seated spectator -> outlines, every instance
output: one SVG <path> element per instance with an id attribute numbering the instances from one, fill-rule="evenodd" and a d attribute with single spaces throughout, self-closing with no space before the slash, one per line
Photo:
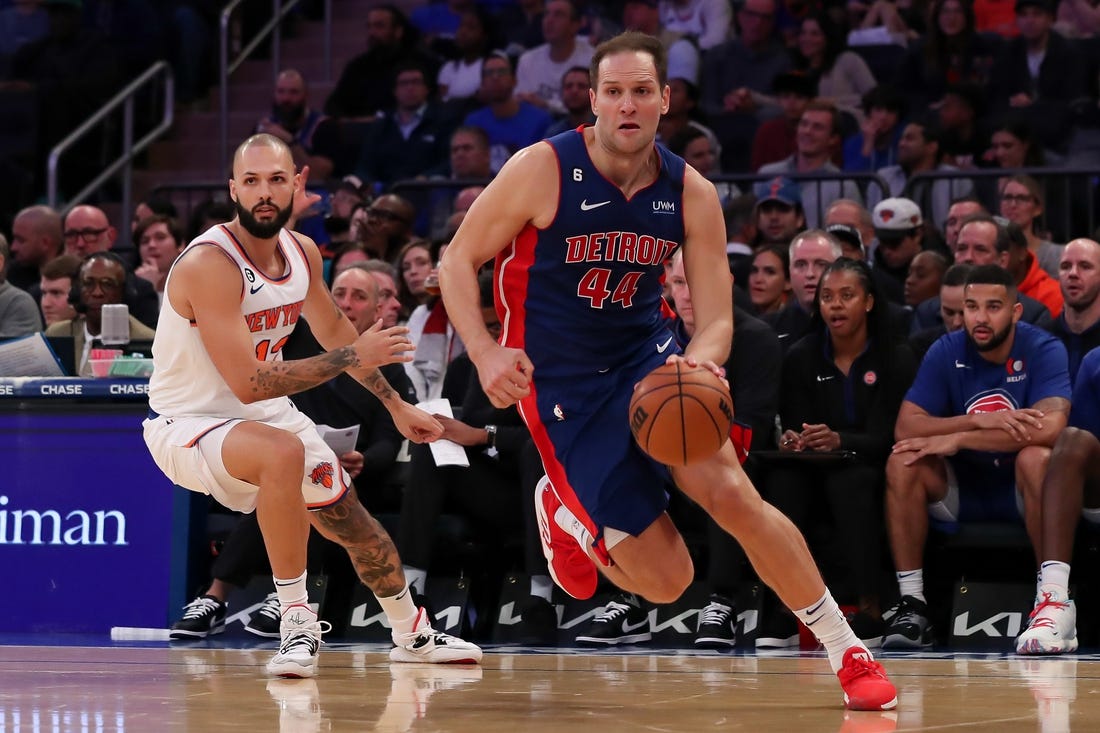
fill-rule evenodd
<path id="1" fill-rule="evenodd" d="M 393 262 L 401 249 L 414 238 L 412 229 L 416 211 L 408 200 L 395 194 L 384 194 L 371 202 L 366 211 L 366 237 L 361 243 L 372 257 Z"/>
<path id="2" fill-rule="evenodd" d="M 728 201 L 723 208 L 723 215 L 726 234 L 726 251 L 727 261 L 731 272 L 734 276 L 735 298 L 739 292 L 744 293 L 748 282 L 754 243 L 757 239 L 756 222 L 756 197 L 751 193 L 737 196 Z"/>
<path id="3" fill-rule="evenodd" d="M 158 195 L 152 195 L 136 203 L 131 221 L 131 232 L 133 232 L 144 219 L 154 215 L 162 215 L 178 221 L 179 214 L 176 206 L 169 198 Z"/>
<path id="4" fill-rule="evenodd" d="M 831 162 L 832 151 L 840 144 L 839 114 L 835 106 L 828 102 L 816 100 L 807 105 L 799 121 L 795 153 L 782 161 L 762 166 L 758 172 L 771 175 L 801 173 L 840 173 L 840 169 Z M 833 199 L 844 198 L 859 201 L 863 198 L 854 182 L 844 180 L 804 181 L 799 184 L 807 226 L 816 227 L 822 219 L 824 209 Z"/>
<path id="5" fill-rule="evenodd" d="M 985 208 L 974 196 L 966 196 L 952 201 L 948 209 L 947 216 L 943 223 L 944 242 L 952 257 L 956 257 L 956 251 L 959 231 L 962 225 L 969 217 L 980 214 L 988 216 L 989 212 Z"/>
<path id="6" fill-rule="evenodd" d="M 164 287 L 170 268 L 186 244 L 178 225 L 173 219 L 162 215 L 153 215 L 140 222 L 133 233 L 134 239 L 137 244 L 142 265 L 133 272 L 137 277 L 149 281 L 157 292 L 158 297 L 163 305 Z"/>
<path id="7" fill-rule="evenodd" d="M 854 259 L 867 259 L 867 254 L 876 246 L 873 220 L 871 212 L 860 202 L 847 199 L 835 199 L 825 211 L 824 223 L 827 231 L 832 225 L 842 225 L 857 231 L 859 235 L 858 246 L 863 250 L 861 256 L 854 253 L 844 255 Z M 842 238 L 841 245 L 845 246 Z"/>
<path id="8" fill-rule="evenodd" d="M 125 267 L 121 259 L 112 252 L 98 251 L 88 255 L 82 263 L 73 293 L 74 307 L 78 314 L 75 318 L 54 323 L 45 330 L 45 336 L 68 336 L 73 338 L 78 376 L 92 376 L 89 354 L 98 341 L 102 326 L 101 310 L 104 305 L 124 303 L 125 292 L 129 283 Z M 130 340 L 135 341 L 151 341 L 154 337 L 154 330 L 143 324 L 131 313 L 129 317 Z"/>
<path id="9" fill-rule="evenodd" d="M 460 110 L 465 110 L 468 105 L 476 104 L 476 97 L 481 85 L 481 75 L 483 60 L 496 45 L 494 39 L 496 35 L 494 23 L 484 9 L 475 6 L 462 11 L 454 39 L 455 50 L 453 58 L 445 62 L 440 69 L 437 80 L 438 95 L 441 101 Z"/>
<path id="10" fill-rule="evenodd" d="M 1044 212 L 1044 200 L 1040 186 L 1032 177 L 1024 175 L 1016 175 L 1006 179 L 1001 183 L 999 201 L 1000 214 L 1020 228 L 1027 238 L 1028 249 L 1037 260 L 1040 268 L 1053 278 L 1057 278 L 1064 245 L 1055 244 L 1039 234 L 1037 228 Z"/>
<path id="11" fill-rule="evenodd" d="M 214 226 L 231 221 L 237 215 L 233 204 L 227 201 L 216 201 L 212 199 L 207 199 L 194 207 L 188 221 L 188 230 L 186 235 L 189 242 Z"/>
<path id="12" fill-rule="evenodd" d="M 857 602 L 859 611 L 852 620 L 853 631 L 869 646 L 877 646 L 883 629 L 878 598 L 879 559 L 881 554 L 883 477 L 899 407 L 916 371 L 916 363 L 907 345 L 897 343 L 889 334 L 885 302 L 877 298 L 868 264 L 843 258 L 831 263 L 821 276 L 810 333 L 794 344 L 784 358 L 780 394 L 781 450 L 796 454 L 847 451 L 855 455 L 832 463 L 802 462 L 796 457 L 772 467 L 767 476 L 765 494 L 767 500 L 790 517 L 808 537 L 811 524 L 820 524 L 822 503 L 828 508 L 840 550 L 848 597 Z M 787 613 L 771 612 L 762 619 L 756 647 L 786 647 L 798 644 L 796 620 Z"/>
<path id="13" fill-rule="evenodd" d="M 859 261 L 867 262 L 867 255 L 860 230 L 846 224 L 839 224 L 835 223 L 825 225 L 825 231 L 833 236 L 841 245 L 843 257 Z"/>
<path id="14" fill-rule="evenodd" d="M 716 146 L 716 139 L 705 128 L 690 126 L 682 129 L 670 138 L 667 144 L 670 151 L 680 156 L 705 177 L 711 178 L 721 175 L 719 167 L 720 151 Z M 740 190 L 734 183 L 727 181 L 715 181 L 714 183 L 723 206 L 741 194 Z"/>
<path id="15" fill-rule="evenodd" d="M 926 300 L 915 308 L 913 323 L 909 344 L 917 358 L 921 360 L 935 341 L 945 334 L 957 331 L 963 327 L 964 284 L 972 266 L 967 264 L 954 264 L 944 273 L 937 296 Z"/>
<path id="16" fill-rule="evenodd" d="M 705 51 L 726 41 L 730 35 L 732 20 L 730 4 L 719 0 L 661 0 L 658 5 L 661 28 L 689 39 L 701 49 Z"/>
<path id="17" fill-rule="evenodd" d="M 810 327 L 818 283 L 823 272 L 842 255 L 841 246 L 834 237 L 819 229 L 811 229 L 795 235 L 789 242 L 791 297 L 786 306 L 780 310 L 765 315 L 764 319 L 777 333 L 784 351 L 806 334 Z"/>
<path id="18" fill-rule="evenodd" d="M 915 308 L 925 301 L 936 297 L 940 292 L 942 280 L 948 266 L 947 260 L 940 252 L 930 251 L 921 251 L 910 262 L 908 273 L 904 283 L 904 299 L 905 305 L 911 308 Z"/>
<path id="19" fill-rule="evenodd" d="M 465 353 L 465 347 L 450 321 L 443 303 L 437 292 L 430 293 L 422 280 L 418 286 L 423 292 L 423 302 L 414 309 L 408 318 L 409 339 L 414 345 L 413 361 L 405 363 L 405 370 L 416 392 L 418 402 L 441 397 L 445 378 L 456 358 Z M 402 271 L 403 278 L 414 288 L 418 273 L 414 268 Z M 422 268 L 420 249 L 413 249 L 414 254 L 404 261 L 416 264 L 416 268 Z M 435 266 L 430 266 L 428 272 L 434 274 Z"/>
<path id="20" fill-rule="evenodd" d="M 1069 242 L 1064 248 L 1059 273 L 1059 284 L 1064 303 L 1062 314 L 1055 319 L 1050 331 L 1062 341 L 1067 350 L 1070 379 L 1075 385 L 1078 371 L 1086 354 L 1100 346 L 1100 243 L 1090 239 L 1080 238 Z"/>
<path id="21" fill-rule="evenodd" d="M 802 205 L 801 192 L 797 184 L 790 179 L 782 176 L 777 176 L 769 181 L 758 182 L 754 187 L 757 237 L 753 248 L 769 245 L 788 246 L 795 235 L 805 228 L 805 217 Z"/>
<path id="22" fill-rule="evenodd" d="M 944 162 L 955 167 L 965 169 L 976 167 L 988 147 L 988 138 L 979 125 L 979 120 L 982 116 L 985 98 L 984 88 L 975 84 L 955 84 L 948 87 L 939 106 L 939 123 L 941 134 L 941 146 Z"/>
<path id="23" fill-rule="evenodd" d="M 919 648 L 931 644 L 932 634 L 923 585 L 922 563 L 929 516 L 946 523 L 982 520 L 1015 521 L 1022 515 L 1036 551 L 1041 545 L 1041 492 L 1044 473 L 1054 441 L 1065 426 L 1069 407 L 1070 387 L 1064 346 L 1053 336 L 1020 322 L 1021 311 L 1012 277 L 1000 267 L 982 265 L 971 270 L 964 287 L 964 330 L 942 338 L 930 348 L 900 409 L 895 431 L 896 443 L 886 465 L 886 521 L 901 596 L 883 638 L 883 648 Z"/>
<path id="24" fill-rule="evenodd" d="M 429 80 L 423 68 L 403 65 L 395 69 L 394 90 L 395 105 L 366 130 L 355 174 L 360 178 L 386 184 L 423 175 L 443 164 L 447 157 L 447 145 L 454 126 L 442 105 L 430 99 Z"/>
<path id="25" fill-rule="evenodd" d="M 562 76 L 560 98 L 565 112 L 564 116 L 552 124 L 545 132 L 546 138 L 562 132 L 575 129 L 580 126 L 593 124 L 595 120 L 591 110 L 591 104 L 589 96 L 590 84 L 590 72 L 588 68 L 579 66 L 568 69 Z"/>
<path id="26" fill-rule="evenodd" d="M 515 87 L 514 94 L 517 99 L 554 115 L 564 114 L 565 110 L 560 95 L 562 79 L 566 71 L 575 66 L 587 67 L 594 51 L 587 39 L 578 36 L 582 21 L 580 5 L 574 0 L 547 0 L 542 20 L 543 44 L 525 51 L 519 58 L 515 70 Z"/>
<path id="27" fill-rule="evenodd" d="M 1044 304 L 1054 317 L 1060 316 L 1064 306 L 1062 297 L 1057 281 L 1039 267 L 1037 258 L 1031 253 L 1026 236 L 1021 228 L 1010 222 L 1005 223 L 1009 236 L 1008 263 L 1005 267 L 1015 279 L 1016 287 L 1020 294 L 1030 297 Z"/>
<path id="28" fill-rule="evenodd" d="M 61 218 L 56 211 L 46 205 L 35 205 L 19 210 L 12 223 L 11 261 L 8 268 L 8 282 L 29 292 L 36 298 L 34 290 L 41 275 L 41 268 L 62 253 L 62 229 Z"/>
<path id="29" fill-rule="evenodd" d="M 818 98 L 830 101 L 856 125 L 862 122 L 861 100 L 876 87 L 875 77 L 865 61 L 857 53 L 847 50 L 843 32 L 828 15 L 822 12 L 811 12 L 801 18 L 795 48 L 795 66 L 816 83 Z"/>
<path id="30" fill-rule="evenodd" d="M 847 171 L 874 171 L 897 163 L 897 151 L 903 128 L 900 124 L 904 110 L 904 102 L 900 94 L 891 85 L 880 85 L 867 92 L 862 99 L 862 118 L 860 122 L 860 132 L 846 137 L 843 146 L 843 169 Z"/>
<path id="31" fill-rule="evenodd" d="M 487 105 L 467 115 L 463 124 L 483 128 L 489 139 L 491 148 L 491 169 L 495 175 L 514 152 L 542 139 L 546 130 L 551 125 L 551 118 L 546 111 L 519 98 L 513 94 L 516 83 L 511 61 L 506 55 L 495 53 L 483 62 L 481 96 Z"/>
<path id="32" fill-rule="evenodd" d="M 924 224 L 920 208 L 911 200 L 901 197 L 884 199 L 875 206 L 872 215 L 878 245 L 872 256 L 874 266 L 873 275 L 879 296 L 898 304 L 904 303 L 904 285 L 908 275 L 910 263 L 922 249 L 924 237 Z"/>
<path id="33" fill-rule="evenodd" d="M 758 250 L 752 259 L 751 269 L 748 281 L 748 290 L 756 314 L 761 316 L 777 312 L 786 306 L 791 297 L 792 291 L 789 268 L 789 248 L 781 245 L 770 245 Z"/>
<path id="34" fill-rule="evenodd" d="M 55 323 L 76 318 L 77 313 L 70 299 L 70 295 L 78 277 L 81 263 L 79 259 L 71 255 L 59 255 L 42 266 L 39 286 L 41 314 L 47 328 Z"/>
<path id="35" fill-rule="evenodd" d="M 1007 170 L 1028 167 L 1040 167 L 1046 165 L 1045 155 L 1042 145 L 1036 138 L 1032 126 L 1019 114 L 1006 114 L 997 121 L 992 128 L 989 151 L 982 158 L 988 163 L 995 163 L 997 167 Z"/>
<path id="36" fill-rule="evenodd" d="M 300 168 L 308 165 L 314 177 L 322 181 L 328 178 L 333 170 L 333 161 L 314 150 L 313 137 L 318 126 L 325 118 L 321 111 L 309 107 L 306 82 L 301 73 L 293 69 L 286 69 L 279 73 L 276 79 L 271 112 L 258 121 L 253 133 L 267 133 L 279 138 L 289 146 L 296 165 Z"/>
<path id="37" fill-rule="evenodd" d="M 750 170 L 757 170 L 766 164 L 783 160 L 795 152 L 795 138 L 799 120 L 807 105 L 816 95 L 816 85 L 805 73 L 792 71 L 779 74 L 773 81 L 771 90 L 781 111 L 780 115 L 761 122 L 757 128 L 752 143 Z M 842 161 L 834 154 L 834 164 Z"/>
<path id="38" fill-rule="evenodd" d="M 42 330 L 42 322 L 36 302 L 27 292 L 6 281 L 6 269 L 11 258 L 7 239 L 0 233 L 0 339 L 15 338 L 30 335 Z"/>

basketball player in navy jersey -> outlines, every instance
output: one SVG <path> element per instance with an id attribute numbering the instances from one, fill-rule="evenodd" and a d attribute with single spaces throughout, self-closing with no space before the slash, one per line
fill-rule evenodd
<path id="1" fill-rule="evenodd" d="M 466 345 L 487 394 L 498 408 L 517 403 L 540 451 L 548 476 L 535 495 L 545 553 L 554 579 L 570 594 L 585 599 L 595 592 L 598 568 L 617 586 L 661 604 L 676 600 L 694 577 L 687 547 L 666 513 L 666 484 L 670 479 L 740 541 L 759 574 L 824 643 L 850 709 L 888 710 L 896 705 L 896 689 L 852 631 L 824 584 L 796 527 L 760 497 L 742 470 L 729 441 L 712 459 L 672 469 L 652 461 L 632 441 L 626 411 L 635 384 L 658 364 L 680 360 L 720 374 L 733 338 L 732 302 L 722 212 L 714 185 L 654 141 L 658 120 L 668 108 L 667 59 L 661 43 L 650 36 L 630 31 L 603 43 L 591 62 L 593 126 L 564 133 L 517 152 L 472 206 L 446 253 L 439 274 L 448 313 Z M 697 327 L 693 338 L 682 355 L 660 311 L 663 262 L 682 245 Z M 481 265 L 494 257 L 498 310 L 503 327 L 500 344 L 485 330 L 479 308 L 476 274 Z"/>
<path id="2" fill-rule="evenodd" d="M 334 452 L 322 441 L 313 424 L 287 398 L 347 371 L 380 399 L 403 435 L 416 443 L 435 440 L 443 430 L 434 418 L 404 401 L 376 367 L 410 360 L 411 346 L 403 327 L 383 328 L 380 321 L 360 334 L 333 301 L 323 281 L 321 255 L 312 240 L 284 229 L 303 184 L 286 143 L 263 133 L 247 139 L 234 154 L 230 194 L 239 215 L 231 222 L 211 228 L 189 244 L 169 270 L 154 347 L 154 373 L 149 386 L 150 415 L 144 424 L 145 439 L 157 464 L 176 485 L 211 495 L 226 507 L 244 512 L 255 511 L 266 546 L 281 607 L 281 646 L 266 668 L 270 674 L 287 677 L 313 677 L 323 628 L 306 599 L 306 547 L 310 523 L 324 536 L 345 547 L 362 581 L 374 592 L 394 631 L 390 660 L 401 662 L 478 662 L 482 656 L 479 647 L 434 630 L 424 611 L 414 606 L 396 549 L 384 529 L 360 504 Z M 326 352 L 307 359 L 283 360 L 281 350 L 301 315 Z M 225 614 L 216 599 L 202 598 L 188 605 L 187 614 Z"/>

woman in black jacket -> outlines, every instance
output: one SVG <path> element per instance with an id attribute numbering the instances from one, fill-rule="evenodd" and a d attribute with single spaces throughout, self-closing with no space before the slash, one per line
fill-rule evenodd
<path id="1" fill-rule="evenodd" d="M 870 646 L 881 633 L 876 583 L 880 568 L 883 521 L 882 501 L 885 463 L 893 443 L 894 424 L 902 400 L 916 372 L 916 361 L 908 346 L 897 341 L 885 323 L 886 301 L 876 297 L 870 269 L 865 263 L 841 257 L 824 271 L 818 288 L 810 333 L 791 347 L 784 359 L 780 394 L 781 450 L 790 454 L 773 465 L 765 485 L 768 500 L 787 515 L 810 537 L 818 533 L 820 518 L 831 515 L 842 576 L 831 582 L 858 602 L 860 612 L 853 621 L 853 630 Z M 793 622 L 775 614 L 763 621 L 757 644 L 777 646 L 798 644 Z"/>

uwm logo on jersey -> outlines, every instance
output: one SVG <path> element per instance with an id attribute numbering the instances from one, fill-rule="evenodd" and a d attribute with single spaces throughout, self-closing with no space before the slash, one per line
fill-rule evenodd
<path id="1" fill-rule="evenodd" d="M 967 405 L 966 414 L 987 413 L 1020 409 L 1011 395 L 1003 390 L 995 389 L 977 394 Z"/>
<path id="2" fill-rule="evenodd" d="M 294 303 L 263 309 L 244 316 L 250 332 L 255 333 L 266 330 L 271 330 L 283 326 L 293 327 L 299 319 L 304 305 L 304 301 L 299 301 Z"/>

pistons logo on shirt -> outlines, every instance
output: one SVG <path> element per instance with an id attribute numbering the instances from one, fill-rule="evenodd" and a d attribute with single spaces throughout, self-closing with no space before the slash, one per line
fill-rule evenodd
<path id="1" fill-rule="evenodd" d="M 1010 394 L 998 389 L 979 394 L 966 406 L 966 414 L 989 413 L 1019 409 Z"/>

